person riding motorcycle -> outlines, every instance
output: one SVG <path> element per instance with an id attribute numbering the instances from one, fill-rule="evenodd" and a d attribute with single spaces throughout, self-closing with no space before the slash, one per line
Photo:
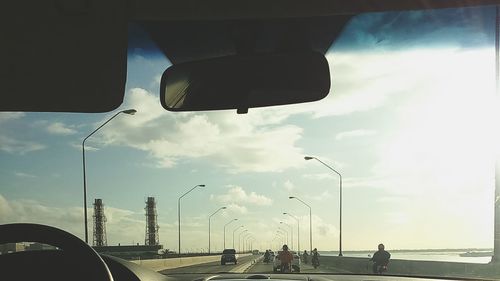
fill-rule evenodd
<path id="1" fill-rule="evenodd" d="M 319 254 L 317 250 L 317 248 L 313 248 L 315 249 L 312 252 L 312 266 L 313 264 L 314 268 L 317 268 L 319 265 Z"/>
<path id="2" fill-rule="evenodd" d="M 308 263 L 308 257 L 309 255 L 305 249 L 302 255 L 303 262 L 306 264 Z"/>
<path id="3" fill-rule="evenodd" d="M 293 256 L 291 252 L 288 251 L 288 247 L 285 243 L 285 245 L 283 245 L 282 250 L 279 254 L 279 258 L 281 265 L 281 272 L 291 272 L 291 264 L 293 260 Z"/>
<path id="4" fill-rule="evenodd" d="M 379 244 L 378 247 L 378 251 L 374 253 L 373 257 L 369 259 L 371 260 L 369 261 L 373 261 L 373 265 L 372 269 L 373 273 L 377 274 L 381 274 L 385 271 L 387 270 L 387 266 L 389 262 L 389 260 L 391 256 L 389 252 L 385 251 L 385 247 L 383 244 Z"/>
<path id="5" fill-rule="evenodd" d="M 264 255 L 264 262 L 269 263 L 270 261 L 270 254 L 269 250 L 266 250 L 265 254 Z"/>

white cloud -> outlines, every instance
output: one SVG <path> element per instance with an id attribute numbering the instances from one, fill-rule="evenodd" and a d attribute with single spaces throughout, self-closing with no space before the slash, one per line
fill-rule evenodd
<path id="1" fill-rule="evenodd" d="M 308 195 L 307 197 L 317 201 L 320 201 L 330 199 L 332 196 L 328 190 L 326 190 L 321 193 L 321 194 L 313 196 L 312 195 Z"/>
<path id="2" fill-rule="evenodd" d="M 46 148 L 45 145 L 40 144 L 35 142 L 15 139 L 4 135 L 0 135 L 0 150 L 6 152 L 11 153 L 15 153 L 24 154 L 26 153 L 44 149 Z"/>
<path id="3" fill-rule="evenodd" d="M 231 203 L 227 205 L 227 209 L 232 212 L 239 214 L 246 214 L 248 213 L 248 209 L 244 206 L 239 205 L 234 203 Z"/>
<path id="4" fill-rule="evenodd" d="M 83 211 L 81 207 L 54 207 L 46 205 L 34 200 L 27 200 L 23 199 L 15 200 L 9 200 L 0 194 L 0 223 L 36 223 L 49 225 L 60 228 L 76 235 L 83 239 Z M 105 213 L 107 220 L 106 226 L 108 245 L 115 245 L 119 243 L 132 243 L 132 241 L 143 243 L 144 239 L 144 225 L 145 227 L 144 213 L 140 211 L 136 212 L 128 210 L 105 206 Z M 88 211 L 90 223 L 89 228 L 90 233 L 92 233 L 92 210 L 90 207 Z M 164 226 L 168 227 L 168 225 L 162 224 Z"/>
<path id="5" fill-rule="evenodd" d="M 354 130 L 343 132 L 336 134 L 335 139 L 338 140 L 342 140 L 348 138 L 358 137 L 367 136 L 371 136 L 375 134 L 376 134 L 376 132 L 372 130 L 360 129 L 356 130 Z"/>
<path id="6" fill-rule="evenodd" d="M 36 176 L 34 175 L 22 172 L 16 172 L 14 173 L 17 177 L 28 178 L 35 178 Z"/>
<path id="7" fill-rule="evenodd" d="M 287 180 L 284 184 L 284 188 L 288 191 L 290 192 L 294 190 L 295 189 L 295 185 L 289 180 Z"/>
<path id="8" fill-rule="evenodd" d="M 302 177 L 306 179 L 320 180 L 331 179 L 335 177 L 330 173 L 317 173 L 315 174 L 303 174 Z"/>
<path id="9" fill-rule="evenodd" d="M 56 122 L 49 124 L 46 128 L 47 131 L 52 134 L 61 135 L 71 135 L 77 133 L 77 131 L 61 122 Z"/>
<path id="10" fill-rule="evenodd" d="M 86 143 L 85 146 L 85 150 L 86 152 L 91 151 L 98 151 L 99 149 L 99 148 L 92 146 Z M 69 145 L 74 148 L 80 151 L 82 150 L 82 144 L 80 143 L 70 143 Z"/>
<path id="11" fill-rule="evenodd" d="M 247 193 L 242 187 L 236 186 L 232 186 L 226 194 L 216 196 L 216 199 L 223 203 L 237 203 L 257 205 L 261 206 L 268 205 L 272 205 L 273 200 L 263 195 L 258 194 L 254 192 Z"/>
<path id="12" fill-rule="evenodd" d="M 0 123 L 4 123 L 3 122 L 17 119 L 21 118 L 25 116 L 25 113 L 21 112 L 0 112 Z"/>
<path id="13" fill-rule="evenodd" d="M 289 115 L 280 114 L 274 115 L 270 111 L 262 110 L 255 110 L 245 115 L 238 115 L 232 111 L 228 111 L 204 113 L 169 113 L 160 106 L 157 97 L 143 89 L 135 88 L 129 91 L 126 108 L 134 108 L 138 110 L 135 116 L 121 116 L 108 125 L 107 129 L 93 140 L 108 144 L 124 145 L 148 152 L 150 156 L 157 161 L 157 166 L 167 168 L 175 166 L 182 159 L 196 159 L 205 158 L 211 161 L 214 165 L 233 173 L 246 172 L 279 172 L 289 168 L 299 167 L 303 164 L 301 160 L 302 150 L 295 144 L 301 137 L 303 130 L 299 127 L 291 125 L 276 125 Z"/>

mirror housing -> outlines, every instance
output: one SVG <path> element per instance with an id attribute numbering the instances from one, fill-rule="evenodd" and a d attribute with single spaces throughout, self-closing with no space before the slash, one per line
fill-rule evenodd
<path id="1" fill-rule="evenodd" d="M 248 108 L 291 104 L 316 101 L 326 97 L 330 89 L 330 75 L 328 63 L 324 55 L 314 52 L 306 52 L 302 53 L 241 55 L 216 58 L 173 65 L 164 72 L 161 79 L 160 96 L 162 106 L 169 111 L 195 111 L 214 110 L 237 109 L 238 113 L 247 113 Z"/>

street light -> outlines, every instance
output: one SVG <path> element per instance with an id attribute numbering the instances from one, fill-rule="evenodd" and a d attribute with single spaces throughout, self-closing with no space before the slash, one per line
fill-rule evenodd
<path id="1" fill-rule="evenodd" d="M 289 244 L 289 240 L 288 231 L 280 227 L 278 227 L 278 231 L 281 231 L 285 234 L 286 238 L 286 242 L 287 246 Z"/>
<path id="2" fill-rule="evenodd" d="M 87 197 L 86 176 L 85 145 L 85 141 L 91 136 L 104 126 L 117 116 L 122 113 L 130 115 L 134 115 L 137 111 L 134 109 L 127 109 L 129 110 L 124 110 L 120 111 L 115 114 L 89 134 L 88 136 L 83 139 L 82 144 L 82 151 L 83 173 L 83 191 L 84 215 L 85 241 L 88 245 L 88 228 L 87 207 Z"/>
<path id="3" fill-rule="evenodd" d="M 300 224 L 299 219 L 295 216 L 289 213 L 285 212 L 284 211 L 283 215 L 287 215 L 295 219 L 297 223 L 297 243 L 298 251 L 300 254 Z"/>
<path id="4" fill-rule="evenodd" d="M 312 159 L 316 160 L 331 170 L 339 176 L 339 256 L 343 256 L 342 251 L 342 175 L 336 170 L 319 159 L 315 157 L 307 156 L 304 157 L 305 160 L 312 160 Z"/>
<path id="5" fill-rule="evenodd" d="M 291 243 L 290 247 L 292 247 L 289 249 L 294 249 L 293 246 L 293 227 L 287 223 L 285 222 L 280 221 L 280 224 L 283 224 L 289 227 L 290 229 L 291 237 L 291 241 L 290 245 Z"/>
<path id="6" fill-rule="evenodd" d="M 245 240 L 252 235 L 250 232 L 247 232 L 247 233 L 243 235 L 242 243 L 243 247 L 241 248 L 243 248 L 243 252 L 245 252 L 246 248 L 246 242 Z"/>
<path id="7" fill-rule="evenodd" d="M 229 221 L 229 222 L 224 225 L 224 233 L 223 237 L 224 239 L 223 244 L 225 250 L 226 248 L 226 226 L 232 223 L 233 222 L 239 220 L 236 218 Z"/>
<path id="8" fill-rule="evenodd" d="M 208 242 L 208 254 L 212 253 L 211 252 L 211 217 L 213 216 L 220 211 L 224 209 L 227 209 L 227 207 L 223 206 L 225 207 L 221 207 L 218 209 L 213 213 L 209 216 L 209 221 Z"/>
<path id="9" fill-rule="evenodd" d="M 242 234 L 248 231 L 246 228 L 245 230 L 244 230 L 238 234 L 238 249 L 240 253 L 241 251 L 241 241 L 240 237 L 241 239 L 241 234 Z"/>
<path id="10" fill-rule="evenodd" d="M 278 231 L 276 233 L 280 239 L 281 245 L 280 244 L 279 249 L 283 244 L 287 244 L 284 242 L 286 242 L 285 240 L 285 236 L 282 232 Z"/>
<path id="11" fill-rule="evenodd" d="M 312 211 L 311 206 L 306 203 L 299 198 L 298 197 L 290 196 L 289 199 L 295 199 L 299 201 L 305 205 L 309 208 L 309 217 L 310 227 L 309 225 L 310 232 L 309 236 L 310 244 L 310 252 L 312 252 Z"/>
<path id="12" fill-rule="evenodd" d="M 181 199 L 186 195 L 195 189 L 199 187 L 205 187 L 204 183 L 200 185 L 197 185 L 190 189 L 181 196 L 178 199 L 178 253 L 179 257 L 181 253 Z"/>
<path id="13" fill-rule="evenodd" d="M 235 249 L 234 242 L 234 240 L 235 232 L 239 230 L 239 229 L 244 227 L 244 225 L 242 225 L 238 227 L 233 230 L 232 239 L 232 245 L 233 249 Z"/>

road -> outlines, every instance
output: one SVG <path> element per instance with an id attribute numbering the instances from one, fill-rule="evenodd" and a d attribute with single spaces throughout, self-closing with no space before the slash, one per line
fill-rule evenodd
<path id="1" fill-rule="evenodd" d="M 265 263 L 261 261 L 254 263 L 252 261 L 259 258 L 259 256 L 247 256 L 239 259 L 237 265 L 229 264 L 225 265 L 221 265 L 220 262 L 213 262 L 196 265 L 177 268 L 162 271 L 160 272 L 167 275 L 178 274 L 188 275 L 193 277 L 208 273 L 218 274 L 219 273 L 264 273 L 268 274 L 273 273 L 272 263 Z M 322 268 L 315 269 L 309 264 L 301 264 L 301 273 L 323 273 Z"/>
<path id="2" fill-rule="evenodd" d="M 169 269 L 160 272 L 167 275 L 172 274 L 183 274 L 190 273 L 188 274 L 205 273 L 226 273 L 233 272 L 237 273 L 238 268 L 241 268 L 245 264 L 254 260 L 256 256 L 249 255 L 251 256 L 246 256 L 238 259 L 238 265 L 231 264 L 221 265 L 220 262 L 213 262 L 195 265 L 177 268 Z"/>

